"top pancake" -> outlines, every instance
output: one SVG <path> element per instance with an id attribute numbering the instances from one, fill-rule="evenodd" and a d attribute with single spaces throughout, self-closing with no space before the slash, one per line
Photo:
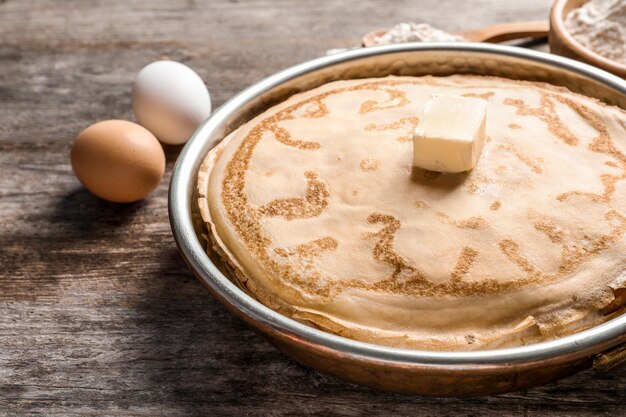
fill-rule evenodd
<path id="1" fill-rule="evenodd" d="M 394 77 L 333 82 L 294 97 L 270 109 L 239 128 L 207 155 L 198 175 L 199 205 L 217 251 L 228 263 L 243 287 L 265 304 L 293 318 L 343 336 L 385 345 L 441 350 L 463 350 L 518 345 L 549 339 L 594 325 L 622 308 L 619 289 L 626 286 L 626 184 L 626 112 L 551 85 L 462 75 L 447 77 Z M 412 169 L 412 132 L 431 93 L 479 97 L 487 99 L 487 139 L 475 170 L 462 174 L 446 175 Z"/>

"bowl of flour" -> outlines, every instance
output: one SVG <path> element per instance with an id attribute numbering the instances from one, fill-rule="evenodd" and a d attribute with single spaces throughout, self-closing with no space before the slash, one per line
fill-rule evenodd
<path id="1" fill-rule="evenodd" d="M 626 0 L 557 0 L 552 7 L 550 19 L 550 48 L 551 52 L 586 62 L 606 70 L 626 79 Z"/>

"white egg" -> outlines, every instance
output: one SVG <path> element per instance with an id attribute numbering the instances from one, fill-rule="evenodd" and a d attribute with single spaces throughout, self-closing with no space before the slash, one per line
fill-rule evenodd
<path id="1" fill-rule="evenodd" d="M 161 142 L 169 144 L 180 144 L 185 143 L 200 124 L 204 120 L 211 114 L 211 101 L 209 92 L 203 81 L 192 69 L 181 63 L 172 61 L 156 61 L 146 66 L 137 74 L 133 86 L 132 102 L 134 113 L 139 123 L 155 135 Z"/>

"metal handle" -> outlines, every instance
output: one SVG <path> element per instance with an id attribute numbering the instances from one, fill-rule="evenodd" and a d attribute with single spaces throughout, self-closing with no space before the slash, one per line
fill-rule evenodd
<path id="1" fill-rule="evenodd" d="M 602 374 L 606 373 L 617 367 L 626 363 L 626 343 L 621 345 L 606 352 L 597 355 L 594 360 L 592 365 L 595 372 Z"/>

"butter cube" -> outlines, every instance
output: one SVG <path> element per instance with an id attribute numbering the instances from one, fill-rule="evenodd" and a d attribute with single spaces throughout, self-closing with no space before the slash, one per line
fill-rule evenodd
<path id="1" fill-rule="evenodd" d="M 470 170 L 475 166 L 484 143 L 486 127 L 486 117 L 487 101 L 483 99 L 448 95 L 432 95 L 426 104 L 413 136 L 414 150 L 413 165 L 428 170 L 449 173 L 457 173 Z"/>

